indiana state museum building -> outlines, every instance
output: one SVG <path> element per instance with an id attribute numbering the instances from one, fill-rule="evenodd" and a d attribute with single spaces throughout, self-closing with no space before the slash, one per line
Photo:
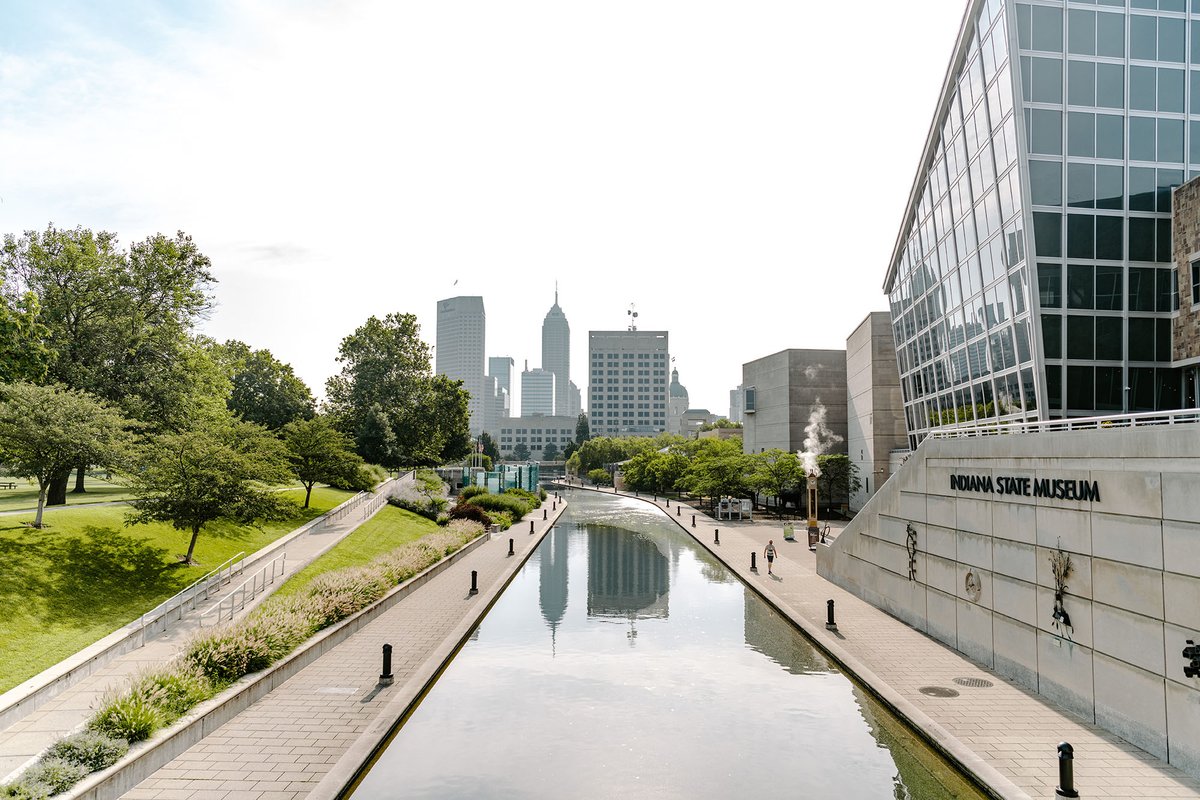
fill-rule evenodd
<path id="1" fill-rule="evenodd" d="M 835 541 L 818 549 L 818 573 L 989 668 L 1194 775 L 1200 775 L 1200 662 L 1187 640 L 1200 641 L 1200 408 L 1200 115 L 1200 4 L 1171 0 L 1091 4 L 978 0 L 968 5 L 885 280 L 911 454 Z"/>

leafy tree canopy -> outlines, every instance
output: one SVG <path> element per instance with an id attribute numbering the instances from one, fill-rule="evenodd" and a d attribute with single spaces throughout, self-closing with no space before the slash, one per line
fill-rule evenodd
<path id="1" fill-rule="evenodd" d="M 580 446 L 591 438 L 590 427 L 586 413 L 581 412 L 578 417 L 576 428 L 575 443 Z"/>
<path id="2" fill-rule="evenodd" d="M 371 489 L 373 481 L 361 457 L 353 451 L 353 442 L 347 436 L 336 429 L 327 417 L 320 416 L 315 418 L 290 422 L 282 429 L 282 436 L 292 468 L 306 489 L 304 507 L 308 509 L 313 486 L 319 482 L 362 491 Z"/>
<path id="3" fill-rule="evenodd" d="M 49 334 L 48 330 L 39 320 L 40 306 L 35 295 L 29 291 L 19 298 L 10 298 L 3 293 L 3 280 L 0 274 L 0 384 L 21 381 L 40 381 L 47 373 L 54 352 L 45 344 Z"/>
<path id="4" fill-rule="evenodd" d="M 225 369 L 232 387 L 227 401 L 228 409 L 246 421 L 262 425 L 270 430 L 278 430 L 294 420 L 312 419 L 315 414 L 315 401 L 309 388 L 294 372 L 293 367 L 276 359 L 267 349 L 253 350 L 245 343 L 235 340 L 231 340 L 215 347 L 216 357 Z"/>

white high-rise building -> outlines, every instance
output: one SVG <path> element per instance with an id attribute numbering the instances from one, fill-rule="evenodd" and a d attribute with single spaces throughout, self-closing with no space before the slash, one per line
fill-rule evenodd
<path id="1" fill-rule="evenodd" d="M 665 430 L 667 425 L 668 385 L 668 331 L 591 331 L 589 335 L 589 420 L 591 433 L 595 436 L 627 436 L 654 435 Z"/>
<path id="2" fill-rule="evenodd" d="M 558 303 L 558 293 L 556 288 L 554 304 L 545 317 L 542 328 L 542 359 L 541 368 L 555 375 L 555 407 L 559 413 L 569 413 L 570 403 L 570 330 L 568 321 Z"/>
<path id="3" fill-rule="evenodd" d="M 475 437 L 483 430 L 487 411 L 484 375 L 485 353 L 485 314 L 483 298 L 478 296 L 461 296 L 438 301 L 435 364 L 437 373 L 462 382 L 469 394 L 470 432 Z"/>
<path id="4" fill-rule="evenodd" d="M 555 411 L 556 377 L 554 373 L 544 369 L 526 370 L 521 375 L 521 417 L 528 417 L 536 415 L 554 416 Z"/>
<path id="5" fill-rule="evenodd" d="M 571 380 L 568 386 L 568 405 L 565 411 L 560 410 L 561 414 L 577 417 L 582 411 L 582 396 L 579 387 Z"/>
<path id="6" fill-rule="evenodd" d="M 743 392 L 744 386 L 740 384 L 737 387 L 729 392 L 729 403 L 730 407 L 729 416 L 729 420 L 734 423 L 739 423 L 743 422 Z"/>
<path id="7" fill-rule="evenodd" d="M 500 388 L 504 390 L 511 396 L 513 387 L 512 384 L 512 377 L 515 367 L 515 363 L 513 358 L 508 356 L 501 356 L 497 357 L 489 357 L 487 361 L 488 365 L 487 375 L 497 379 Z"/>

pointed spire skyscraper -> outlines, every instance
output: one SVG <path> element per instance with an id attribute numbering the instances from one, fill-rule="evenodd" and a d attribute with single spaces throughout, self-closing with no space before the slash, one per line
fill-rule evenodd
<path id="1" fill-rule="evenodd" d="M 554 304 L 545 317 L 542 329 L 542 369 L 555 375 L 555 414 L 570 414 L 570 332 L 568 321 L 558 303 L 558 292 L 556 284 L 555 291 Z"/>

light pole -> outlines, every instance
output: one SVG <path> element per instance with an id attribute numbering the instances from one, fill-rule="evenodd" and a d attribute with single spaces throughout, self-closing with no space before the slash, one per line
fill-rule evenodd
<path id="1" fill-rule="evenodd" d="M 809 550 L 815 550 L 819 537 L 819 530 L 817 514 L 817 475 L 815 470 L 808 472 L 807 481 L 808 521 L 807 533 L 808 532 Z"/>

